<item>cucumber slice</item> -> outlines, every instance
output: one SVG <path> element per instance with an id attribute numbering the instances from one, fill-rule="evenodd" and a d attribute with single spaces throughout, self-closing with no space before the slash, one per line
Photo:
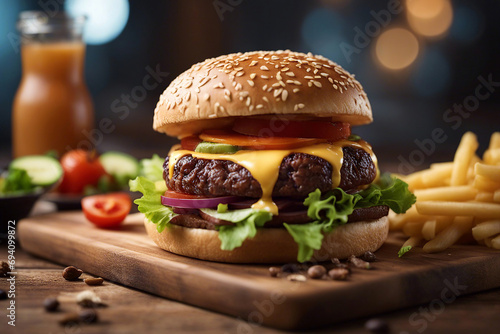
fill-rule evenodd
<path id="1" fill-rule="evenodd" d="M 131 179 L 136 177 L 139 172 L 139 163 L 137 159 L 130 155 L 121 152 L 113 151 L 108 151 L 100 156 L 99 159 L 104 168 L 107 173 L 119 178 L 127 178 Z"/>
<path id="2" fill-rule="evenodd" d="M 11 168 L 22 169 L 26 171 L 30 177 L 33 185 L 40 186 L 47 186 L 56 183 L 63 175 L 63 170 L 58 160 L 48 156 L 36 155 L 31 155 L 18 158 L 12 161 L 9 167 Z"/>
<path id="3" fill-rule="evenodd" d="M 237 146 L 235 146 L 228 144 L 216 143 L 206 142 L 202 142 L 197 145 L 195 152 L 204 153 L 221 154 L 225 153 L 228 154 L 232 154 L 236 152 L 241 149 Z"/>

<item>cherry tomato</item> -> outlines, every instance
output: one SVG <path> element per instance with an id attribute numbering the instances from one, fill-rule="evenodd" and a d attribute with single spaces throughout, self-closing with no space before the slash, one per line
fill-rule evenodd
<path id="1" fill-rule="evenodd" d="M 186 199 L 195 199 L 206 198 L 206 197 L 194 195 L 187 194 L 176 192 L 172 190 L 167 190 L 164 194 L 164 196 L 169 198 Z"/>
<path id="2" fill-rule="evenodd" d="M 305 138 L 316 138 L 327 139 L 331 141 L 335 141 L 348 138 L 351 133 L 349 123 L 341 122 L 315 121 L 294 121 L 286 119 L 265 119 L 253 118 L 243 119 L 241 118 L 236 120 L 233 126 L 233 130 L 239 133 L 251 136 L 266 137 L 282 137 Z"/>
<path id="3" fill-rule="evenodd" d="M 89 196 L 85 197 L 81 201 L 83 212 L 86 218 L 97 226 L 104 228 L 113 228 L 119 226 L 123 221 L 130 211 L 132 203 L 129 195 L 125 193 L 109 193 L 111 194 Z"/>
<path id="4" fill-rule="evenodd" d="M 199 136 L 189 136 L 181 139 L 181 148 L 185 150 L 189 150 L 193 151 L 195 150 L 197 146 L 201 141 L 198 137 Z"/>
<path id="5" fill-rule="evenodd" d="M 95 151 L 87 151 L 78 149 L 67 152 L 61 159 L 61 164 L 64 172 L 62 181 L 59 187 L 59 192 L 63 193 L 82 194 L 86 185 L 96 185 L 102 176 L 106 175 L 106 171 L 100 162 Z"/>
<path id="6" fill-rule="evenodd" d="M 251 149 L 264 149 L 268 150 L 277 149 L 275 150 L 284 149 L 290 149 L 305 146 L 312 145 L 326 140 L 310 138 L 275 137 L 260 137 L 244 135 L 235 132 L 222 130 L 207 130 L 198 137 L 206 141 L 233 145 Z"/>

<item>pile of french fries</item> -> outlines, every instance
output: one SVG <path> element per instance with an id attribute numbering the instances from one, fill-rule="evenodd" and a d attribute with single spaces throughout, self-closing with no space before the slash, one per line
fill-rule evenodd
<path id="1" fill-rule="evenodd" d="M 417 197 L 417 203 L 404 214 L 397 215 L 392 212 L 389 217 L 391 230 L 402 230 L 409 238 L 402 247 L 423 245 L 423 250 L 430 253 L 442 251 L 458 242 L 469 242 L 475 239 L 478 243 L 500 250 L 500 132 L 495 132 L 491 137 L 489 146 L 481 160 L 476 154 L 478 143 L 476 135 L 471 132 L 466 132 L 463 136 L 456 152 L 453 162 L 437 163 L 431 165 L 428 169 L 405 176 L 397 175 L 410 185 L 409 187 Z"/>

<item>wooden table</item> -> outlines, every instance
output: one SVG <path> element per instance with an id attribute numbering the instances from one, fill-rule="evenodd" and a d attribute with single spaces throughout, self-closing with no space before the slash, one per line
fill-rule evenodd
<path id="1" fill-rule="evenodd" d="M 251 325 L 241 320 L 159 297 L 107 281 L 102 286 L 90 287 L 81 281 L 71 282 L 62 278 L 63 267 L 45 260 L 31 256 L 18 246 L 15 253 L 16 261 L 16 327 L 11 327 L 6 316 L 9 300 L 0 300 L 0 333 L 116 333 L 256 333 L 283 333 L 282 331 Z M 429 311 L 430 303 L 376 316 L 388 322 L 392 333 L 497 333 L 500 328 L 500 288 L 485 292 L 460 297 L 442 310 Z M 109 307 L 98 309 L 99 322 L 91 325 L 62 326 L 57 322 L 67 313 L 80 311 L 74 300 L 77 293 L 84 290 L 93 290 Z M 368 318 L 363 318 L 316 331 L 318 333 L 347 333 L 366 332 L 364 325 Z M 60 311 L 55 313 L 47 313 L 42 306 L 44 298 L 57 296 L 61 303 Z M 3 240 L 0 245 L 0 260 L 7 260 L 7 246 Z M 8 290 L 9 284 L 6 278 L 0 278 L 0 289 Z M 84 273 L 83 277 L 90 276 Z"/>

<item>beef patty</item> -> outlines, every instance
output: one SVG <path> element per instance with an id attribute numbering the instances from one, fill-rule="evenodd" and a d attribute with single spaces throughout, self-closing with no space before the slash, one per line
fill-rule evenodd
<path id="1" fill-rule="evenodd" d="M 188 155 L 179 159 L 174 167 L 173 176 L 169 179 L 169 156 L 164 163 L 164 178 L 169 189 L 183 193 L 212 197 L 232 195 L 259 198 L 263 194 L 259 183 L 246 168 L 227 160 L 216 160 L 198 159 Z M 278 179 L 273 190 L 272 197 L 288 197 L 303 198 L 316 189 L 324 192 L 332 189 L 332 165 L 327 161 L 319 157 L 303 153 L 292 153 L 284 158 L 280 166 Z M 372 183 L 376 176 L 376 168 L 369 154 L 362 149 L 350 147 L 343 147 L 343 163 L 340 171 L 341 175 L 340 187 L 346 191 L 357 189 L 361 186 Z"/>

